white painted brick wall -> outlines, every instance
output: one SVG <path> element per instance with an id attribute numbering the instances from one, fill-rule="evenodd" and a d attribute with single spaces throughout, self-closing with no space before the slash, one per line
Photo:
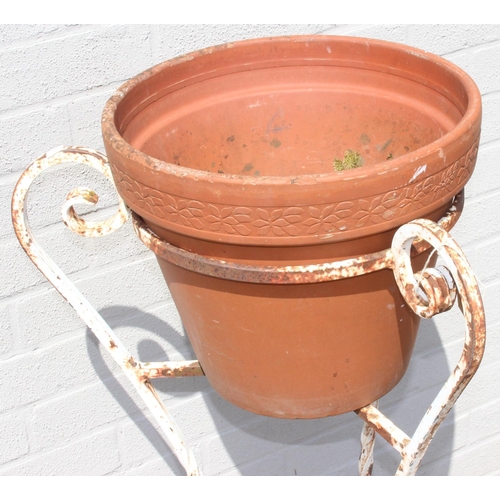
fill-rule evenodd
<path id="1" fill-rule="evenodd" d="M 453 233 L 465 250 L 482 285 L 488 324 L 488 343 L 482 367 L 434 439 L 419 474 L 424 475 L 497 475 L 500 471 L 500 377 L 500 310 L 499 224 L 496 209 L 500 201 L 500 26 L 347 25 L 147 26 L 4 25 L 0 27 L 0 67 L 9 69 L 0 73 L 0 348 L 0 475 L 175 475 L 184 473 L 162 439 L 143 404 L 108 355 L 99 346 L 71 308 L 48 285 L 20 249 L 10 224 L 10 196 L 21 171 L 36 157 L 58 145 L 80 145 L 103 150 L 99 118 L 105 101 L 122 82 L 159 61 L 203 47 L 238 39 L 282 34 L 321 33 L 371 37 L 410 44 L 443 56 L 472 74 L 483 95 L 483 131 L 477 167 L 468 188 L 464 214 Z M 103 186 L 105 207 L 113 204 L 112 191 L 95 175 L 82 169 L 78 176 L 58 171 L 48 175 L 34 187 L 31 205 L 32 221 L 40 241 L 121 337 L 133 354 L 143 360 L 192 358 L 192 352 L 154 258 L 135 237 L 129 225 L 101 241 L 73 236 L 59 221 L 60 206 L 68 191 L 77 185 Z M 206 475 L 349 475 L 356 474 L 361 421 L 352 414 L 310 421 L 287 421 L 252 415 L 224 401 L 203 378 L 158 381 L 158 391 L 179 423 Z M 412 363 L 402 383 L 381 401 L 382 409 L 410 434 L 456 361 L 461 345 L 463 322 L 457 311 L 423 322 Z M 393 474 L 399 456 L 378 439 L 375 474 Z"/>

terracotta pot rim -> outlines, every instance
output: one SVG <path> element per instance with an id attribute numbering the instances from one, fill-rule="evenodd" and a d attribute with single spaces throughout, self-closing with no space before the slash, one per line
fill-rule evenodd
<path id="1" fill-rule="evenodd" d="M 359 180 L 376 175 L 386 174 L 425 159 L 432 155 L 440 155 L 447 146 L 451 145 L 471 129 L 472 125 L 481 117 L 481 97 L 478 87 L 469 75 L 453 63 L 433 54 L 407 45 L 367 38 L 329 35 L 297 35 L 299 36 L 258 38 L 228 43 L 189 53 L 163 62 L 139 74 L 122 85 L 107 102 L 104 108 L 102 118 L 102 132 L 114 149 L 132 157 L 143 167 L 156 173 L 163 172 L 167 174 L 191 178 L 195 180 L 214 182 L 222 184 L 250 184 L 254 186 L 265 186 L 288 185 L 292 182 L 306 185 L 319 182 L 342 182 Z M 443 69 L 456 74 L 466 93 L 468 101 L 467 108 L 462 118 L 454 128 L 438 139 L 422 147 L 393 159 L 380 162 L 364 168 L 340 172 L 324 173 L 310 173 L 294 175 L 252 177 L 238 174 L 216 173 L 180 166 L 154 158 L 131 146 L 122 136 L 118 130 L 114 119 L 115 113 L 126 96 L 141 83 L 168 68 L 185 63 L 212 53 L 246 45 L 265 43 L 296 42 L 319 42 L 328 39 L 339 42 L 348 42 L 354 44 L 369 44 L 400 51 L 415 57 L 423 58 Z"/>

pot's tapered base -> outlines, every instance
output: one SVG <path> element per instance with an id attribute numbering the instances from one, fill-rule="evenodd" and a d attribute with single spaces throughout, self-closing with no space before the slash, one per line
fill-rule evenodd
<path id="1" fill-rule="evenodd" d="M 405 303 L 398 290 L 391 270 L 384 270 L 358 277 L 322 283 L 295 285 L 271 285 L 235 282 L 202 275 L 178 267 L 160 258 L 159 263 L 192 345 L 207 377 L 218 393 L 235 405 L 258 414 L 282 418 L 316 418 L 336 415 L 360 408 L 376 400 L 391 390 L 402 378 L 408 366 L 420 320 Z M 415 259 L 415 268 L 422 268 L 428 256 L 427 251 Z"/>

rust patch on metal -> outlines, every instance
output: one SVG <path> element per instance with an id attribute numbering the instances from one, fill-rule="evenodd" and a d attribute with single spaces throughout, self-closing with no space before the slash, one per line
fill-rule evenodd
<path id="1" fill-rule="evenodd" d="M 373 454 L 376 434 L 374 429 L 369 424 L 365 422 L 361 436 L 361 452 L 359 458 L 358 464 L 359 476 L 371 476 L 373 469 Z M 376 408 L 379 403 L 376 401 L 371 405 Z"/>
<path id="2" fill-rule="evenodd" d="M 124 360 L 124 365 L 129 367 L 134 368 L 137 366 L 137 363 L 132 356 L 131 356 Z"/>
<path id="3" fill-rule="evenodd" d="M 373 405 L 368 405 L 354 412 L 361 418 L 392 446 L 401 453 L 405 451 L 405 449 L 411 441 L 410 437 L 408 436 L 388 419 Z"/>
<path id="4" fill-rule="evenodd" d="M 198 361 L 196 360 L 189 361 L 184 361 L 176 362 L 172 361 L 162 362 L 146 362 L 140 364 L 140 376 L 145 379 L 164 378 L 173 378 L 197 376 L 203 376 L 205 375 Z"/>
<path id="5" fill-rule="evenodd" d="M 463 252 L 455 241 L 444 228 L 428 220 L 420 219 L 404 225 L 396 233 L 393 239 L 392 250 L 394 261 L 393 272 L 400 291 L 405 300 L 415 313 L 426 319 L 450 309 L 458 295 L 460 308 L 465 319 L 466 329 L 462 353 L 456 366 L 425 414 L 411 439 L 398 428 L 371 404 L 355 412 L 402 455 L 396 475 L 414 475 L 418 469 L 425 453 L 437 430 L 477 370 L 484 354 L 486 327 L 483 304 L 478 284 Z M 447 265 L 434 268 L 425 268 L 414 276 L 410 259 L 412 242 L 416 240 L 422 244 L 426 242 L 435 249 Z M 360 472 L 367 463 L 367 457 L 360 457 Z M 368 435 L 365 429 L 363 434 Z"/>
<path id="6" fill-rule="evenodd" d="M 205 275 L 235 281 L 240 281 L 254 283 L 287 284 L 313 283 L 357 276 L 389 267 L 392 263 L 392 256 L 390 251 L 383 251 L 361 257 L 330 263 L 301 266 L 257 266 L 245 265 L 199 255 L 173 246 L 162 240 L 148 228 L 142 219 L 137 214 L 133 213 L 133 225 L 136 233 L 144 244 L 160 257 L 183 268 Z"/>
<path id="7" fill-rule="evenodd" d="M 392 250 L 389 249 L 345 260 L 320 264 L 293 266 L 251 266 L 204 256 L 183 250 L 164 241 L 148 228 L 143 219 L 138 215 L 132 212 L 132 218 L 134 230 L 143 243 L 159 257 L 180 267 L 205 275 L 228 280 L 254 283 L 277 284 L 297 284 L 316 283 L 349 278 L 374 272 L 394 266 Z M 440 225 L 444 228 L 451 227 L 459 216 L 463 205 L 463 196 L 459 194 L 445 217 L 441 218 Z M 424 240 L 415 239 L 412 246 L 412 257 L 430 248 L 430 244 Z"/>

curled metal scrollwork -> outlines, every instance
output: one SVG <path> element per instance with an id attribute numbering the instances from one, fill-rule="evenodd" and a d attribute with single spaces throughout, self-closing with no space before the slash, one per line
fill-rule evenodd
<path id="1" fill-rule="evenodd" d="M 167 443 L 189 475 L 198 475 L 199 471 L 193 452 L 186 444 L 181 432 L 157 394 L 149 379 L 159 376 L 156 372 L 166 371 L 168 376 L 199 375 L 203 374 L 196 362 L 177 363 L 172 366 L 169 362 L 144 366 L 135 360 L 105 321 L 37 242 L 31 231 L 26 211 L 27 199 L 30 187 L 37 176 L 49 168 L 62 163 L 76 163 L 90 166 L 102 173 L 113 183 L 110 169 L 106 156 L 96 151 L 79 147 L 60 147 L 51 151 L 34 161 L 21 176 L 14 190 L 12 201 L 12 219 L 16 236 L 28 256 L 61 295 L 75 310 L 121 368 L 147 405 L 165 434 Z M 69 193 L 62 208 L 62 216 L 65 223 L 74 233 L 89 237 L 100 237 L 115 231 L 123 225 L 128 218 L 128 211 L 122 199 L 118 196 L 119 203 L 117 212 L 106 220 L 97 222 L 87 221 L 77 215 L 74 206 L 81 203 L 93 205 L 98 202 L 98 196 L 93 190 L 86 188 L 76 188 Z"/>
<path id="2" fill-rule="evenodd" d="M 455 301 L 455 296 L 459 297 L 459 305 L 465 320 L 465 339 L 461 356 L 456 366 L 423 417 L 412 438 L 401 450 L 402 459 L 396 475 L 412 475 L 416 472 L 425 452 L 437 429 L 476 372 L 484 352 L 486 332 L 486 325 L 483 304 L 477 280 L 462 250 L 449 233 L 430 220 L 417 219 L 401 227 L 394 236 L 392 246 L 394 275 L 400 291 L 405 300 L 415 313 L 425 318 L 429 318 L 438 313 L 450 309 Z M 445 266 L 439 266 L 413 274 L 410 258 L 410 249 L 415 238 L 428 242 L 444 261 Z M 358 412 L 369 423 L 368 415 L 371 408 L 367 407 Z"/>
<path id="3" fill-rule="evenodd" d="M 463 287 L 472 287 L 475 282 L 466 258 L 461 249 L 449 233 L 431 221 L 423 219 L 417 219 L 401 227 L 396 233 L 393 239 L 392 247 L 394 275 L 400 291 L 405 300 L 415 313 L 424 318 L 430 318 L 436 314 L 449 310 L 453 306 L 458 292 L 461 297 L 465 297 L 467 290 Z M 438 266 L 434 268 L 425 268 L 421 271 L 414 274 L 410 260 L 412 243 L 417 237 L 421 240 L 428 242 L 445 262 L 445 266 Z M 475 303 L 480 299 L 479 293 Z"/>
<path id="4" fill-rule="evenodd" d="M 14 227 L 19 226 L 19 215 L 23 215 L 22 220 L 23 224 L 29 227 L 25 212 L 25 199 L 33 181 L 42 172 L 61 163 L 73 163 L 87 165 L 100 172 L 113 183 L 111 172 L 106 156 L 97 151 L 80 147 L 59 147 L 45 154 L 32 163 L 24 172 L 18 182 L 13 195 L 12 210 Z M 65 224 L 75 233 L 89 237 L 98 237 L 106 235 L 120 228 L 128 220 L 128 211 L 122 199 L 118 196 L 118 211 L 106 220 L 96 222 L 86 221 L 78 216 L 74 208 L 75 204 L 82 204 L 95 205 L 99 199 L 95 191 L 80 186 L 69 193 L 62 208 L 62 217 Z"/>

